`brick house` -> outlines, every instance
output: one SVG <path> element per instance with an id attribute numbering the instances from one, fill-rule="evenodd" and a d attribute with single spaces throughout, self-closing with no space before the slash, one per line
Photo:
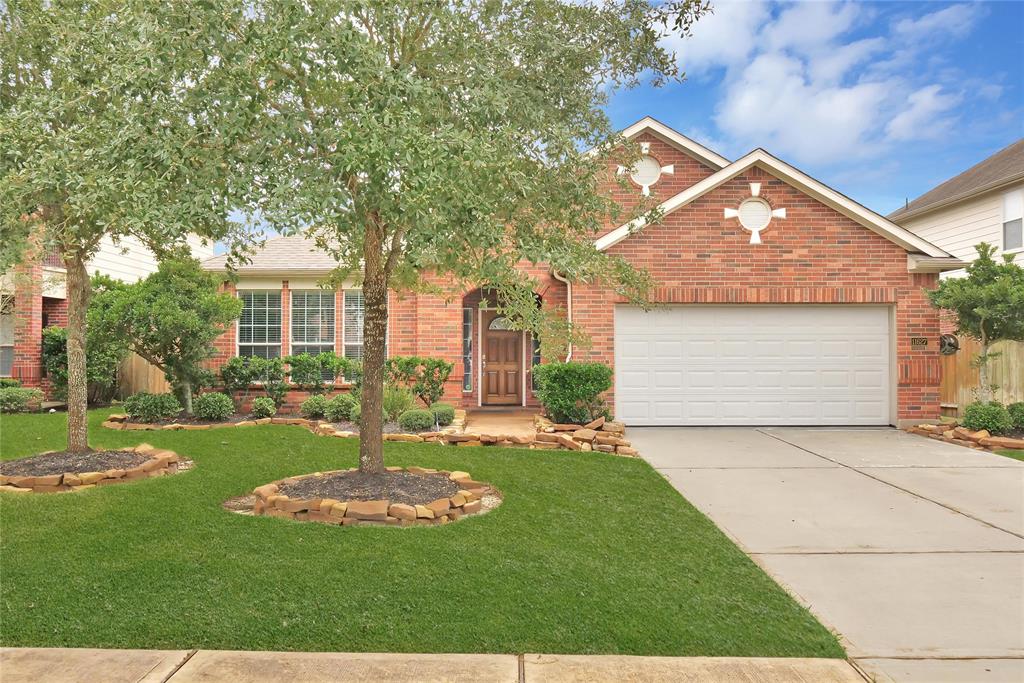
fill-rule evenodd
<path id="1" fill-rule="evenodd" d="M 51 326 L 67 326 L 67 303 L 65 287 L 66 270 L 58 254 L 48 253 L 41 258 L 27 261 L 0 275 L 0 377 L 13 377 L 26 387 L 42 388 L 47 393 L 50 387 L 43 370 L 42 353 L 42 329 Z M 158 260 L 139 240 L 129 236 L 116 243 L 106 236 L 86 266 L 90 275 L 100 273 L 128 283 L 134 282 L 157 270 Z M 207 258 L 213 254 L 213 248 L 197 237 L 190 237 L 188 243 L 192 254 L 198 258 Z"/>
<path id="2" fill-rule="evenodd" d="M 586 332 L 591 343 L 568 351 L 573 360 L 598 360 L 614 367 L 615 385 L 609 399 L 618 418 L 631 425 L 887 425 L 932 418 L 939 414 L 938 314 L 928 304 L 924 290 L 935 286 L 939 273 L 963 265 L 947 253 L 760 149 L 732 162 L 649 117 L 623 131 L 642 145 L 644 156 L 634 169 L 608 168 L 631 179 L 629 193 L 609 182 L 609 192 L 626 205 L 648 194 L 660 203 L 664 217 L 657 225 L 610 225 L 594 238 L 596 246 L 650 271 L 657 283 L 652 311 L 631 307 L 606 288 L 566 281 L 546 267 L 530 267 L 541 305 L 558 310 Z M 358 289 L 321 290 L 317 283 L 335 264 L 303 238 L 272 238 L 227 287 L 246 302 L 242 319 L 220 339 L 217 365 L 234 354 L 274 356 L 330 349 L 355 358 L 361 354 L 362 297 Z M 456 364 L 445 398 L 466 407 L 537 405 L 532 389 L 532 367 L 541 360 L 530 333 L 510 330 L 503 317 L 482 305 L 480 288 L 449 299 L 431 294 L 391 295 L 388 354 L 441 356 Z M 204 261 L 208 270 L 224 270 L 223 256 Z"/>

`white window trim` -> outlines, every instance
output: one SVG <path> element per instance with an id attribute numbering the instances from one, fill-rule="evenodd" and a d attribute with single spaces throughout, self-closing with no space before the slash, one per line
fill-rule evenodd
<path id="1" fill-rule="evenodd" d="M 292 318 L 294 310 L 294 295 L 297 293 L 303 293 L 315 291 L 325 292 L 330 291 L 333 298 L 333 309 L 337 308 L 337 301 L 336 290 L 295 289 L 289 288 L 289 332 L 288 336 L 289 342 L 289 355 L 294 355 L 294 349 L 295 345 L 306 346 L 317 345 L 309 342 L 297 341 L 294 337 L 294 331 L 295 327 Z M 336 336 L 336 319 L 332 328 L 332 337 Z M 330 341 L 331 351 L 334 351 L 336 344 L 335 340 Z M 337 315 L 337 309 L 334 313 L 335 319 Z M 322 343 L 321 346 L 326 346 L 326 343 Z"/>
<path id="2" fill-rule="evenodd" d="M 1017 254 L 1024 253 L 1024 188 L 1019 188 L 1003 193 L 1001 197 L 1000 208 L 999 240 L 1000 242 L 1000 252 L 1004 254 Z M 1005 224 L 1018 218 L 1022 218 L 1022 246 L 1017 248 L 1007 249 L 1005 239 Z M 1006 202 L 1008 195 L 1016 194 L 1020 196 L 1022 208 L 1021 215 L 1013 218 L 1008 218 L 1006 212 Z"/>
<path id="3" fill-rule="evenodd" d="M 341 316 L 342 329 L 341 342 L 341 356 L 346 357 L 345 352 L 345 347 L 347 344 L 347 333 L 348 327 L 345 323 L 344 313 L 345 303 L 345 293 L 350 291 L 363 293 L 362 288 L 352 287 L 347 287 L 340 290 L 342 294 L 341 309 L 342 307 Z M 389 290 L 387 300 L 388 314 L 389 312 L 385 333 L 385 358 L 391 358 L 390 347 L 390 333 L 392 321 L 390 314 L 390 292 Z M 365 297 L 364 299 L 363 315 L 365 321 Z M 365 339 L 360 345 L 365 349 Z"/>
<path id="4" fill-rule="evenodd" d="M 466 389 L 464 378 L 462 384 L 462 393 L 472 393 L 474 388 L 474 374 L 472 364 L 475 349 L 473 348 L 474 320 L 473 311 L 472 307 L 463 307 L 462 312 L 462 317 L 460 322 L 460 332 L 464 332 L 461 327 L 465 325 L 466 319 L 466 312 L 469 311 L 469 320 L 470 328 L 469 332 L 470 350 L 469 356 L 470 358 L 470 366 L 468 373 L 470 380 L 470 387 Z M 462 360 L 465 367 L 465 353 L 462 351 Z M 464 340 L 466 335 L 460 334 L 460 340 Z M 464 377 L 467 373 L 467 368 L 464 367 Z M 480 386 L 477 382 L 476 386 Z"/>
<path id="5" fill-rule="evenodd" d="M 283 298 L 283 288 L 276 289 L 270 288 L 263 288 L 259 289 L 253 288 L 244 288 L 235 290 L 235 297 L 241 300 L 241 292 L 276 292 L 282 295 L 281 310 L 283 324 L 284 303 Z M 236 320 L 235 329 L 235 356 L 240 358 L 240 328 L 241 316 Z M 281 340 L 278 344 L 280 348 L 278 357 L 283 358 L 283 353 L 284 337 L 283 332 Z M 246 344 L 246 346 L 254 346 L 259 344 Z M 273 344 L 264 344 L 264 346 L 269 346 Z"/>

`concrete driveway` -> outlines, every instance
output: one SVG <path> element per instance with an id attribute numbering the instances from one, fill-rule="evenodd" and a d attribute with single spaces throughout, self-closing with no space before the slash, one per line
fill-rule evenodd
<path id="1" fill-rule="evenodd" d="M 848 652 L 868 674 L 882 681 L 1024 681 L 1024 462 L 931 440 L 892 429 L 776 428 L 631 428 L 628 435 L 643 456 L 785 588 L 842 636 Z"/>

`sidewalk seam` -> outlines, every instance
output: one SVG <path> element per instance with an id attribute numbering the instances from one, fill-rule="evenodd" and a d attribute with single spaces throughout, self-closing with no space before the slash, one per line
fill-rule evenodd
<path id="1" fill-rule="evenodd" d="M 177 674 L 180 670 L 198 651 L 198 649 L 190 649 L 183 660 L 177 664 L 171 672 L 167 676 L 162 679 L 161 683 L 166 683 Z"/>
<path id="2" fill-rule="evenodd" d="M 519 654 L 517 658 L 518 670 L 518 679 L 519 683 L 525 683 L 525 654 Z"/>

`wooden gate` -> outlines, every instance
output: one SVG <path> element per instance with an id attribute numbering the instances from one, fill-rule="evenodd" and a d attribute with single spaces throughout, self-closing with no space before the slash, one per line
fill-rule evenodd
<path id="1" fill-rule="evenodd" d="M 122 361 L 118 373 L 118 397 L 123 398 L 141 391 L 152 393 L 166 393 L 171 391 L 170 385 L 166 380 L 163 372 L 136 354 L 132 353 Z"/>
<path id="2" fill-rule="evenodd" d="M 978 369 L 971 364 L 980 351 L 980 344 L 975 340 L 960 336 L 960 349 L 954 355 L 942 356 L 942 378 L 940 398 L 944 414 L 957 416 L 962 414 L 964 407 L 975 400 L 980 383 Z M 993 398 L 1007 404 L 1024 400 L 1024 342 L 1001 342 L 991 346 L 990 353 L 1001 352 L 1001 355 L 989 362 L 989 382 L 998 387 L 993 394 Z"/>

